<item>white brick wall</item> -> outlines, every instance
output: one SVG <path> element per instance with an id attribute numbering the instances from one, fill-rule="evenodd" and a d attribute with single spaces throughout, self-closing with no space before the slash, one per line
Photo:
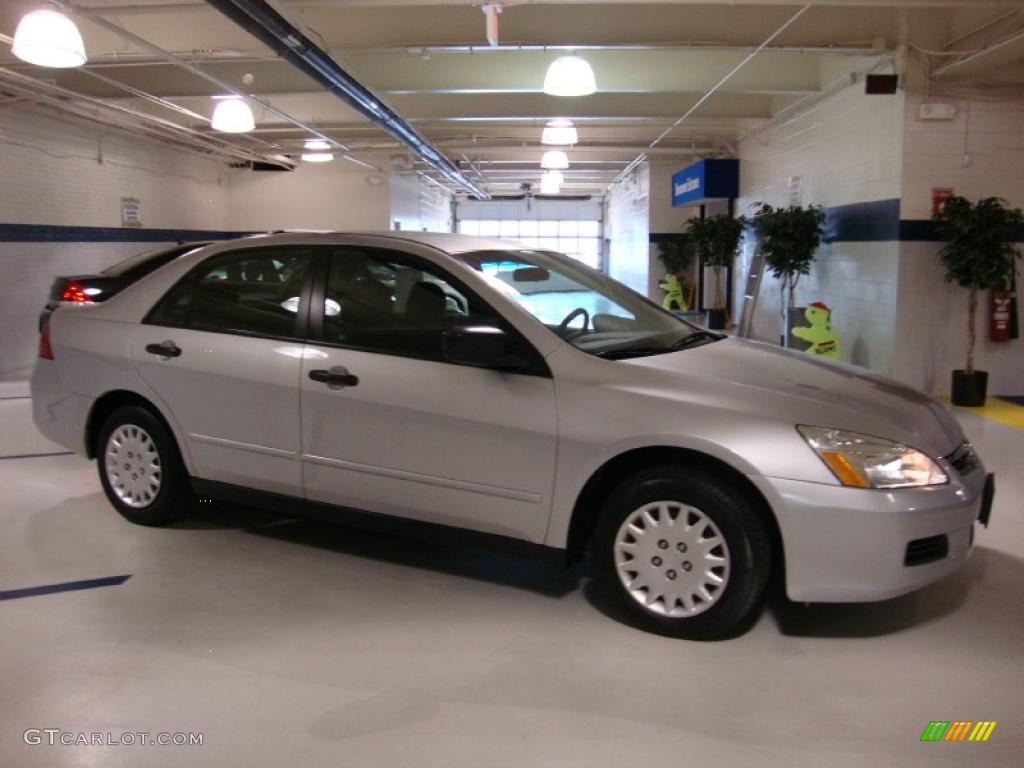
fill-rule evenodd
<path id="1" fill-rule="evenodd" d="M 903 95 L 867 96 L 860 81 L 778 127 L 740 142 L 740 174 L 741 196 L 737 203 L 737 213 L 752 215 L 760 202 L 788 206 L 790 177 L 801 176 L 801 202 L 829 207 L 899 197 L 901 177 L 901 134 Z M 895 318 L 898 277 L 898 242 L 859 243 L 841 242 L 822 246 L 809 276 L 802 278 L 797 289 L 797 304 L 824 301 L 833 311 L 833 324 L 839 329 L 844 360 L 889 373 L 892 356 L 892 329 Z M 782 327 L 779 282 L 766 273 L 753 323 L 752 337 L 778 343 Z M 752 252 L 750 243 L 746 243 L 734 273 L 734 317 L 738 317 Z"/>
<path id="2" fill-rule="evenodd" d="M 917 117 L 921 96 L 911 95 L 906 101 L 902 187 L 902 218 L 927 219 L 931 216 L 932 187 L 952 187 L 955 193 L 973 200 L 990 196 L 1003 197 L 1016 207 L 1024 207 L 1024 101 L 1010 102 L 959 101 L 957 119 L 949 122 L 921 122 Z M 904 242 L 900 250 L 900 284 L 893 375 L 939 395 L 950 391 L 950 371 L 964 366 L 966 353 L 967 292 L 943 281 L 943 269 L 938 258 L 939 243 Z M 989 312 L 987 292 L 981 299 L 978 315 L 978 343 L 975 362 L 977 368 L 989 371 L 989 393 L 1024 395 L 1024 340 L 997 343 L 988 340 Z M 1018 296 L 1024 283 L 1018 270 Z"/>
<path id="3" fill-rule="evenodd" d="M 387 176 L 371 172 L 347 161 L 337 159 L 325 164 L 302 163 L 296 170 L 288 172 L 235 170 L 229 173 L 228 228 L 234 230 L 309 229 L 383 231 L 389 230 L 390 188 Z M 378 180 L 374 185 L 368 181 L 372 178 Z"/>
<path id="4" fill-rule="evenodd" d="M 657 275 L 650 267 L 652 249 L 649 245 L 649 168 L 643 164 L 631 177 L 610 188 L 607 200 L 605 224 L 605 237 L 609 239 L 608 272 L 615 279 L 646 295 L 653 295 L 649 281 L 657 279 Z"/>
<path id="5" fill-rule="evenodd" d="M 133 138 L 129 135 L 65 116 L 57 118 L 20 109 L 6 109 L 0 112 L 0 175 L 3 185 L 0 197 L 0 222 L 112 227 L 121 227 L 121 196 L 140 198 L 142 222 L 146 228 L 224 229 L 226 222 L 226 188 L 220 163 L 155 142 Z"/>
<path id="6" fill-rule="evenodd" d="M 1018 207 L 1024 206 L 1024 100 L 1013 102 L 995 102 L 935 99 L 942 102 L 958 104 L 958 114 L 953 121 L 920 121 L 917 113 L 923 97 L 913 94 L 906 97 L 902 175 L 901 182 L 902 218 L 927 220 L 931 215 L 931 193 L 933 187 L 953 187 L 956 194 L 972 199 L 991 196 L 1003 197 Z"/>
<path id="7" fill-rule="evenodd" d="M 417 174 L 401 174 L 393 171 L 390 177 L 390 228 L 410 231 L 452 232 L 451 202 L 452 194 L 425 180 Z"/>
<path id="8" fill-rule="evenodd" d="M 224 229 L 226 222 L 226 193 L 221 166 L 217 162 L 155 142 L 141 140 L 87 122 L 8 107 L 0 115 L 0 223 L 121 227 L 121 196 L 141 199 L 141 218 L 146 228 Z M 0 243 L 0 379 L 26 378 L 35 359 L 37 318 L 55 275 L 99 270 L 131 254 L 159 246 L 155 243 Z"/>

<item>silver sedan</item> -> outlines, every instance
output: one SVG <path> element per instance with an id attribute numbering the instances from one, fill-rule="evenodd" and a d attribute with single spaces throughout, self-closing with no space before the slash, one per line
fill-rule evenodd
<path id="1" fill-rule="evenodd" d="M 34 420 L 47 437 L 97 460 L 100 480 L 112 506 L 133 523 L 161 525 L 189 511 L 194 497 L 214 498 L 377 528 L 410 530 L 573 561 L 591 552 L 594 572 L 623 617 L 653 632 L 699 639 L 733 636 L 753 622 L 771 576 L 779 575 L 790 598 L 801 601 L 859 601 L 889 598 L 936 581 L 963 564 L 972 546 L 974 521 L 988 522 L 993 483 L 950 413 L 927 396 L 860 369 L 710 332 L 685 323 L 603 274 L 563 256 L 506 242 L 454 235 L 398 234 L 275 234 L 194 248 L 100 304 L 58 308 L 43 329 L 32 383 Z"/>

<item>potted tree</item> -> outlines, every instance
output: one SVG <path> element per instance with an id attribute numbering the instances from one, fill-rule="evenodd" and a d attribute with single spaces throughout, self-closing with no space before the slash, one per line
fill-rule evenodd
<path id="1" fill-rule="evenodd" d="M 784 327 L 783 344 L 788 344 L 790 324 L 804 314 L 795 307 L 795 289 L 801 276 L 808 274 L 823 235 L 824 213 L 820 206 L 793 206 L 776 208 L 768 204 L 762 204 L 754 216 L 754 223 L 760 239 L 760 247 L 765 262 L 775 278 L 780 280 L 781 298 L 781 313 Z"/>
<path id="2" fill-rule="evenodd" d="M 712 307 L 707 310 L 707 328 L 716 330 L 724 329 L 726 325 L 726 316 L 725 301 L 722 288 L 722 270 L 731 266 L 738 248 L 745 223 L 744 217 L 734 218 L 726 214 L 720 214 L 712 217 L 690 219 L 687 232 L 693 243 L 695 252 L 702 266 L 711 268 L 714 276 L 712 295 Z"/>
<path id="3" fill-rule="evenodd" d="M 987 371 L 974 370 L 978 292 L 1004 286 L 1014 273 L 1019 255 L 1014 243 L 1024 225 L 1024 215 L 1021 210 L 1007 207 L 1004 200 L 994 197 L 984 198 L 974 204 L 962 197 L 954 196 L 948 199 L 937 220 L 937 233 L 946 243 L 938 254 L 946 269 L 945 280 L 968 290 L 967 339 L 966 367 L 952 372 L 952 402 L 957 405 L 980 406 L 985 404 L 987 392 Z"/>
<path id="4" fill-rule="evenodd" d="M 662 263 L 666 271 L 666 275 L 659 285 L 666 294 L 663 304 L 664 308 L 671 311 L 684 311 L 688 309 L 685 293 L 685 276 L 693 260 L 694 254 L 694 245 L 692 240 L 686 232 L 671 235 L 659 243 L 659 259 Z"/>

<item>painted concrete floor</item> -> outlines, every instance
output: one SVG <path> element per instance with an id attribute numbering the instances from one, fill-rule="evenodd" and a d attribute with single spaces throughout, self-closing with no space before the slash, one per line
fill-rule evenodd
<path id="1" fill-rule="evenodd" d="M 689 643 L 643 634 L 605 617 L 584 572 L 271 516 L 242 509 L 213 507 L 168 530 L 128 525 L 105 503 L 91 463 L 71 455 L 0 459 L 0 591 L 129 574 L 123 585 L 0 600 L 0 766 L 395 766 L 738 766 L 1022 765 L 1024 748 L 1024 433 L 965 413 L 964 426 L 999 479 L 992 528 L 979 531 L 974 557 L 958 575 L 918 593 L 881 604 L 804 607 L 775 599 L 747 636 L 716 644 Z M 114 745 L 68 746 L 24 743 L 23 732 L 32 728 L 77 733 L 202 732 L 202 746 Z M 31 428 L 28 399 L 0 399 L 0 457 L 58 451 Z M 988 743 L 919 743 L 929 720 L 996 720 Z M 7 388 L 0 398 L 19 398 L 19 390 Z"/>

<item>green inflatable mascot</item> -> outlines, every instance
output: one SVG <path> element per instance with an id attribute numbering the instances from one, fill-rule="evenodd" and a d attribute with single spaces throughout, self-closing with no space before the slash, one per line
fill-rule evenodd
<path id="1" fill-rule="evenodd" d="M 805 311 L 805 317 L 810 324 L 809 328 L 805 326 L 793 327 L 792 332 L 793 336 L 802 339 L 810 345 L 806 351 L 809 354 L 836 360 L 840 359 L 840 348 L 838 335 L 829 322 L 831 312 L 828 306 L 821 302 L 813 302 Z"/>
<path id="2" fill-rule="evenodd" d="M 667 274 L 659 284 L 661 290 L 665 291 L 666 295 L 663 301 L 663 308 L 669 311 L 676 311 L 683 312 L 687 311 L 687 305 L 684 296 L 683 287 L 678 277 L 673 274 Z"/>

